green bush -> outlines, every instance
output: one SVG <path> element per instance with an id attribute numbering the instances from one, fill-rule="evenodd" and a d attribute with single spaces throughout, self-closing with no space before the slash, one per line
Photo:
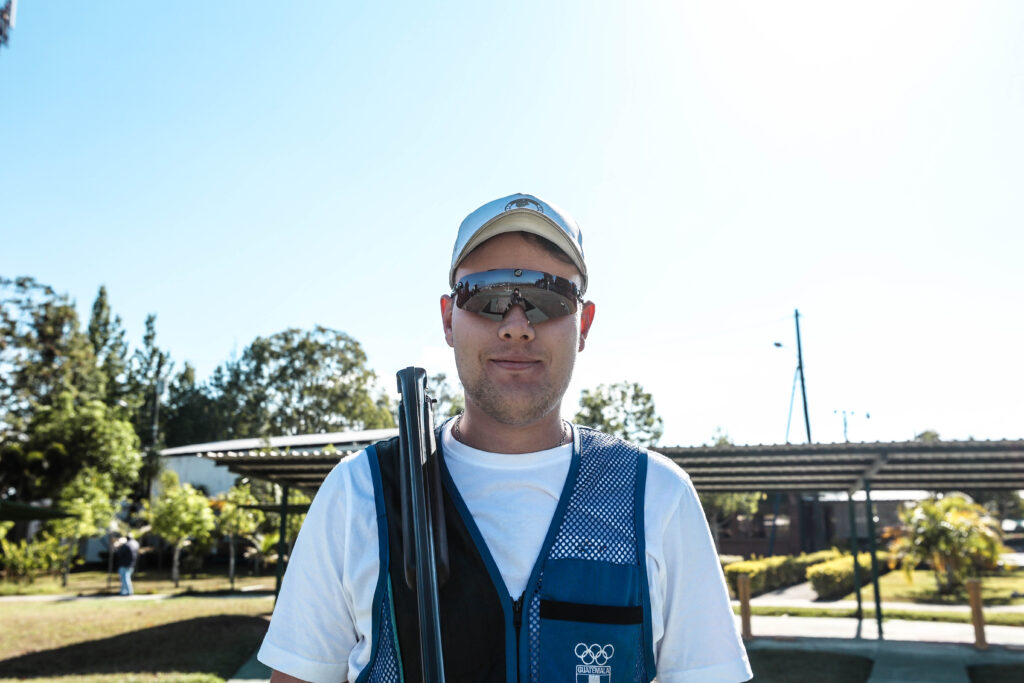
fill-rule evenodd
<path id="1" fill-rule="evenodd" d="M 30 541 L 22 539 L 16 543 L 0 536 L 0 564 L 3 568 L 3 578 L 8 581 L 18 582 L 25 581 L 32 583 L 38 575 L 56 572 L 60 567 L 63 556 L 58 538 L 45 534 L 40 534 Z"/>
<path id="2" fill-rule="evenodd" d="M 840 597 L 852 591 L 854 587 L 853 560 L 852 556 L 847 555 L 840 558 L 811 566 L 807 570 L 807 578 L 820 599 Z M 857 560 L 862 585 L 871 579 L 871 562 L 869 553 L 860 553 Z M 889 572 L 888 553 L 879 551 L 876 555 L 880 574 Z"/>
<path id="3" fill-rule="evenodd" d="M 723 568 L 728 565 L 737 562 L 743 561 L 743 556 L 739 555 L 719 555 L 719 559 L 720 563 Z"/>
<path id="4" fill-rule="evenodd" d="M 767 578 L 767 568 L 763 560 L 750 560 L 732 563 L 724 568 L 726 579 L 733 596 L 738 597 L 738 577 L 742 574 L 750 574 L 751 596 L 764 592 Z"/>
<path id="5" fill-rule="evenodd" d="M 796 556 L 776 556 L 731 563 L 724 567 L 727 582 L 734 595 L 737 595 L 737 575 L 746 573 L 751 575 L 751 596 L 804 582 L 805 580 L 807 567 L 840 557 L 840 551 L 833 549 Z"/>

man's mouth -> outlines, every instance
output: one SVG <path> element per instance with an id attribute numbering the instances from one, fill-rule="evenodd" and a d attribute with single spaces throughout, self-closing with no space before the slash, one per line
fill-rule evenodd
<path id="1" fill-rule="evenodd" d="M 530 369 L 539 366 L 540 360 L 513 358 L 495 358 L 490 360 L 491 363 L 500 368 L 513 371 Z"/>

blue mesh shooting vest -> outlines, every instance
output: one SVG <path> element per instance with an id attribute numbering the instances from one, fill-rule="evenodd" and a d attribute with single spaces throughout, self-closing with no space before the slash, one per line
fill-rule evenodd
<path id="1" fill-rule="evenodd" d="M 501 576 L 442 459 L 442 473 L 451 576 L 439 592 L 446 681 L 453 683 L 492 681 L 543 683 L 648 683 L 655 674 L 643 528 L 647 453 L 632 444 L 587 428 L 575 427 L 572 461 L 556 511 L 523 596 L 509 596 Z M 381 569 L 373 601 L 373 626 L 371 659 L 356 682 L 421 681 L 416 594 L 405 584 L 403 568 L 397 438 L 368 448 L 377 505 Z"/>

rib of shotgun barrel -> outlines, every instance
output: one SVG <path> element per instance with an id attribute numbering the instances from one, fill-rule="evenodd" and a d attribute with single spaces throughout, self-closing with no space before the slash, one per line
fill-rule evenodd
<path id="1" fill-rule="evenodd" d="M 421 368 L 410 367 L 397 372 L 398 388 L 402 398 L 399 407 L 400 468 L 404 566 L 406 582 L 417 594 L 422 669 L 424 683 L 442 683 L 444 679 L 438 588 L 446 580 L 448 573 L 447 547 L 438 455 L 435 451 L 430 401 L 426 394 L 426 372 Z"/>

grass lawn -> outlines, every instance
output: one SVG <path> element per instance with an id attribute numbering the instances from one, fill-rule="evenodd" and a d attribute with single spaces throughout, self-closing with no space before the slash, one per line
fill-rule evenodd
<path id="1" fill-rule="evenodd" d="M 895 570 L 878 578 L 883 601 L 919 602 L 933 604 L 967 604 L 966 589 L 961 593 L 948 596 L 937 596 L 934 575 L 930 570 L 915 570 L 912 574 L 912 581 L 908 582 L 905 574 L 900 570 Z M 1024 604 L 1024 569 L 1018 569 L 1004 573 L 982 576 L 982 597 L 984 605 L 1009 605 Z M 864 601 L 873 601 L 874 592 L 870 580 L 861 588 Z M 851 593 L 843 599 L 856 600 L 856 593 Z M 1021 597 L 1013 597 L 1014 592 Z"/>
<path id="2" fill-rule="evenodd" d="M 117 573 L 113 573 L 108 584 L 107 574 L 103 571 L 80 571 L 70 573 L 67 588 L 60 586 L 60 577 L 41 577 L 30 583 L 0 582 L 0 595 L 23 595 L 68 593 L 74 595 L 89 595 L 118 594 L 120 583 Z M 230 591 L 230 583 L 226 572 L 198 573 L 194 579 L 190 574 L 182 574 L 177 590 L 170 578 L 170 569 L 135 572 L 132 585 L 137 594 L 144 594 Z M 260 576 L 236 575 L 235 590 L 259 590 L 274 591 L 275 577 L 273 573 Z"/>
<path id="3" fill-rule="evenodd" d="M 0 640 L 0 670 L 3 682 L 29 678 L 35 681 L 59 681 L 63 683 L 145 681 L 157 680 L 214 683 L 228 679 L 254 651 L 265 633 L 272 606 L 271 597 L 241 598 L 181 597 L 156 601 L 89 600 L 57 603 L 19 602 L 0 603 L 0 622 L 5 636 Z"/>
<path id="4" fill-rule="evenodd" d="M 851 655 L 810 651 L 764 649 L 766 650 L 751 650 L 748 654 L 754 675 L 752 683 L 818 683 L 825 681 L 832 683 L 863 683 L 868 680 L 873 664 L 871 659 Z"/>

